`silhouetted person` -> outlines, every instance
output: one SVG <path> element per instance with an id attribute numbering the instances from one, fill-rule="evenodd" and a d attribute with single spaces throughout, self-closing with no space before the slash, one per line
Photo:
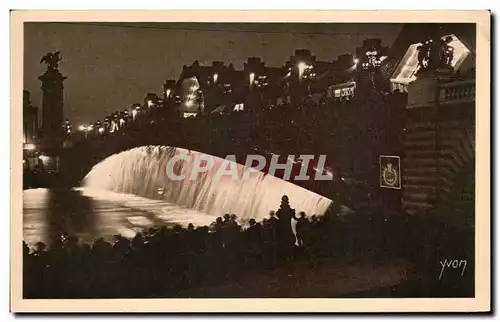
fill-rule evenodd
<path id="1" fill-rule="evenodd" d="M 231 218 L 230 214 L 225 214 L 223 217 L 223 221 L 222 223 L 225 227 L 228 223 L 229 224 Z"/>
<path id="2" fill-rule="evenodd" d="M 119 234 L 114 236 L 115 241 L 114 242 L 112 247 L 118 261 L 120 259 L 128 252 L 130 245 L 130 241 Z"/>
<path id="3" fill-rule="evenodd" d="M 196 242 L 195 229 L 193 224 L 189 223 L 184 235 L 185 237 L 184 241 L 186 244 L 186 249 L 187 251 L 190 255 L 195 251 L 196 247 Z"/>
<path id="4" fill-rule="evenodd" d="M 144 239 L 141 233 L 137 233 L 134 237 L 131 242 L 131 247 L 132 245 L 133 250 L 139 250 L 141 246 L 142 247 L 144 243 Z"/>
<path id="5" fill-rule="evenodd" d="M 278 225 L 274 225 L 272 221 L 268 219 L 264 219 L 262 226 L 262 236 L 264 244 L 263 247 L 263 263 L 265 268 L 273 268 L 276 264 L 277 250 L 276 227 Z M 277 222 L 276 218 L 273 219 Z"/>
<path id="6" fill-rule="evenodd" d="M 286 195 L 281 198 L 281 204 L 279 210 L 275 213 L 278 219 L 277 234 L 277 240 L 281 251 L 283 256 L 287 257 L 289 256 L 294 245 L 296 240 L 295 236 L 293 233 L 291 225 L 291 220 L 295 215 L 295 210 L 290 207 L 288 198 Z"/>
<path id="7" fill-rule="evenodd" d="M 231 214 L 230 217 L 229 222 L 227 222 L 231 225 L 229 226 L 234 226 L 232 227 L 238 226 L 237 217 L 235 214 Z"/>
<path id="8" fill-rule="evenodd" d="M 277 219 L 275 211 L 270 211 L 269 216 L 271 217 L 268 219 L 268 223 L 273 227 L 277 227 L 278 223 L 279 220 Z"/>
<path id="9" fill-rule="evenodd" d="M 46 246 L 47 247 L 45 243 L 41 242 L 37 242 L 35 245 L 34 256 L 40 257 L 45 255 Z"/>
<path id="10" fill-rule="evenodd" d="M 24 240 L 23 242 L 23 257 L 25 258 L 29 255 L 30 251 L 30 250 L 26 242 Z"/>
<path id="11" fill-rule="evenodd" d="M 294 218 L 297 222 L 296 227 L 297 241 L 299 246 L 302 247 L 304 246 L 304 240 L 307 240 L 308 230 L 309 226 L 309 222 L 304 212 L 300 212 L 298 219 L 295 215 Z"/>
<path id="12" fill-rule="evenodd" d="M 246 262 L 247 260 L 254 269 L 260 262 L 262 254 L 262 243 L 263 239 L 262 232 L 262 227 L 260 223 L 257 223 L 253 218 L 248 221 L 250 226 L 246 229 L 245 234 Z"/>

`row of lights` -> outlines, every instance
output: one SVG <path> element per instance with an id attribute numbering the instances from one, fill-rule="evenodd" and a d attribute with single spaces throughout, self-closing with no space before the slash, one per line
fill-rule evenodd
<path id="1" fill-rule="evenodd" d="M 129 112 L 126 110 L 122 112 L 121 118 L 117 118 L 118 112 L 111 115 L 112 118 L 117 119 L 109 121 L 109 116 L 105 118 L 105 127 L 101 126 L 98 120 L 95 125 L 90 123 L 89 125 L 83 124 L 79 125 L 78 130 L 86 135 L 93 130 L 97 130 L 99 134 L 103 134 L 106 130 L 104 129 L 108 127 L 110 128 L 109 132 L 112 133 L 116 131 L 120 128 L 125 125 L 129 116 Z M 136 120 L 137 116 L 140 112 L 141 106 L 136 106 L 131 112 L 132 120 Z M 152 100 L 148 100 L 146 103 L 149 108 L 153 107 L 155 105 Z"/>
<path id="2" fill-rule="evenodd" d="M 314 66 L 310 65 L 305 62 L 298 62 L 297 66 L 299 73 L 299 77 L 302 77 L 306 71 L 310 71 L 312 70 Z M 250 86 L 254 86 L 256 79 L 256 75 L 254 72 L 250 72 L 252 73 L 249 73 L 249 82 Z M 214 72 L 213 77 L 213 82 L 216 83 L 218 78 L 218 74 Z M 358 65 L 359 59 L 355 58 L 357 59 L 354 59 L 354 65 Z M 167 92 L 167 96 L 168 96 L 170 92 Z M 289 77 L 290 73 L 286 75 Z M 364 67 L 366 63 L 363 63 Z M 380 64 L 380 61 L 377 63 Z M 375 55 L 377 54 L 375 51 Z M 166 90 L 169 91 L 171 90 Z"/>
<path id="3" fill-rule="evenodd" d="M 310 65 L 305 62 L 299 62 L 297 66 L 299 71 L 299 77 L 302 77 L 306 71 L 310 71 L 312 70 L 314 66 Z M 253 86 L 255 82 L 256 78 L 256 74 L 252 71 L 249 75 L 249 82 L 250 86 Z M 192 101 L 194 98 L 194 94 L 189 94 L 188 97 L 189 100 L 186 102 L 188 105 L 192 105 Z M 219 76 L 218 73 L 214 73 L 213 76 L 213 83 L 216 84 Z M 191 88 L 191 92 L 197 91 L 198 87 L 196 86 L 192 86 Z M 167 89 L 166 94 L 167 97 L 169 97 L 171 93 L 171 89 Z M 354 60 L 354 65 L 358 64 L 359 60 L 357 58 L 355 59 Z M 363 63 L 363 67 L 368 66 L 367 63 Z M 379 61 L 375 63 L 379 65 L 380 65 L 380 61 Z M 377 55 L 377 53 L 375 50 L 374 54 Z M 367 51 L 367 55 L 369 54 Z"/>

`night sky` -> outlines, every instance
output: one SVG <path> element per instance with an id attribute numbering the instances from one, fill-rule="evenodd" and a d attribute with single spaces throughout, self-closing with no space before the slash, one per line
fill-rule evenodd
<path id="1" fill-rule="evenodd" d="M 90 123 L 102 118 L 114 111 L 128 108 L 132 103 L 141 102 L 147 92 L 161 93 L 164 80 L 168 78 L 177 79 L 184 64 L 189 65 L 195 60 L 208 65 L 215 60 L 234 63 L 235 68 L 240 69 L 247 58 L 253 56 L 262 57 L 268 66 L 282 66 L 297 48 L 311 49 L 318 60 L 334 61 L 340 53 L 355 53 L 355 49 L 366 38 L 381 38 L 384 46 L 391 46 L 403 25 L 397 24 L 241 24 L 169 23 L 125 23 L 121 24 L 101 23 L 90 24 L 78 23 L 25 23 L 24 73 L 24 89 L 30 91 L 32 104 L 41 107 L 40 81 L 36 78 L 45 71 L 45 65 L 38 64 L 45 53 L 60 50 L 64 58 L 60 65 L 60 71 L 69 78 L 65 81 L 65 115 L 73 124 Z"/>

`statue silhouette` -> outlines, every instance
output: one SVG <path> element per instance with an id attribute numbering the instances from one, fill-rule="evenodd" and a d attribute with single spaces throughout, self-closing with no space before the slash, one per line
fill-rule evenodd
<path id="1" fill-rule="evenodd" d="M 62 60 L 62 56 L 60 52 L 61 51 L 59 51 L 52 53 L 48 53 L 43 56 L 40 61 L 40 64 L 44 63 L 47 65 L 47 69 L 50 70 L 57 70 L 59 66 L 59 62 Z"/>

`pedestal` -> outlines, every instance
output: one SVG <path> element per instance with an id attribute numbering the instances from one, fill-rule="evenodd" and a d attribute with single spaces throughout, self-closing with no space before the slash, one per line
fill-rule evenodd
<path id="1" fill-rule="evenodd" d="M 420 74 L 416 80 L 408 85 L 408 102 L 407 109 L 426 107 L 434 107 L 438 104 L 439 98 L 439 85 L 444 81 L 450 78 L 453 73 L 449 70 L 440 70 L 421 74 Z"/>
<path id="2" fill-rule="evenodd" d="M 38 78 L 42 83 L 42 115 L 41 138 L 40 146 L 41 158 L 44 165 L 52 171 L 57 171 L 59 168 L 61 152 L 64 140 L 64 132 L 62 127 L 64 118 L 63 107 L 63 82 L 66 78 L 57 69 L 48 69 L 45 73 Z"/>

